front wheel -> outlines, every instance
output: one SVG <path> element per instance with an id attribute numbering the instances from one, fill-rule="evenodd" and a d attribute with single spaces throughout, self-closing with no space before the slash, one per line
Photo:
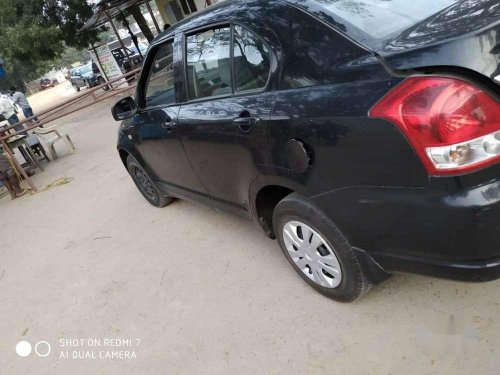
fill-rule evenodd
<path id="1" fill-rule="evenodd" d="M 150 177 L 147 173 L 135 158 L 129 155 L 127 159 L 127 169 L 135 184 L 141 193 L 148 202 L 154 206 L 161 208 L 166 206 L 172 202 L 173 198 L 164 195 L 161 191 L 157 185 Z"/>
<path id="2" fill-rule="evenodd" d="M 348 241 L 332 221 L 317 207 L 306 199 L 296 194 L 291 194 L 278 203 L 273 214 L 273 224 L 276 236 L 284 255 L 303 279 L 316 290 L 328 297 L 341 302 L 350 302 L 356 300 L 368 291 L 371 286 L 351 246 Z"/>

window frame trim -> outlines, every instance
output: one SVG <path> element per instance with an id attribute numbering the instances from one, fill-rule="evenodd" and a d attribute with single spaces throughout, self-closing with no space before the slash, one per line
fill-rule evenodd
<path id="1" fill-rule="evenodd" d="M 142 76 L 138 83 L 137 88 L 136 101 L 138 109 L 138 113 L 162 108 L 166 108 L 179 105 L 179 100 L 175 83 L 175 52 L 175 36 L 173 36 L 152 47 L 152 50 L 148 51 L 147 58 L 151 54 L 153 54 L 153 57 L 144 61 L 144 64 L 141 71 L 146 71 L 149 73 L 144 77 L 145 83 L 142 82 Z M 172 59 L 174 80 L 174 84 L 175 102 L 166 104 L 161 104 L 154 106 L 145 106 L 146 102 L 145 97 L 147 89 L 151 75 L 151 68 L 155 60 L 156 60 L 157 54 L 160 48 L 170 42 L 172 46 Z"/>
<path id="2" fill-rule="evenodd" d="M 261 94 L 268 91 L 272 76 L 272 67 L 270 65 L 266 84 L 263 88 L 248 90 L 237 92 L 235 89 L 234 62 L 234 30 L 235 26 L 239 26 L 257 37 L 262 41 L 269 51 L 270 62 L 272 63 L 273 54 L 272 49 L 266 41 L 256 32 L 251 28 L 237 21 L 232 20 L 230 21 L 222 21 L 209 24 L 183 31 L 182 34 L 182 66 L 183 72 L 182 77 L 184 81 L 185 91 L 185 97 L 177 104 L 182 105 L 193 103 L 204 102 L 210 100 L 215 100 L 228 98 L 239 97 L 250 95 Z M 230 58 L 231 80 L 231 93 L 214 96 L 209 96 L 201 98 L 189 99 L 187 59 L 187 37 L 193 35 L 219 27 L 223 27 L 228 25 L 230 28 Z"/>
<path id="3" fill-rule="evenodd" d="M 253 35 L 259 38 L 268 50 L 269 57 L 269 61 L 270 65 L 268 70 L 268 74 L 265 86 L 262 88 L 253 89 L 241 91 L 236 91 L 236 85 L 235 78 L 234 76 L 233 84 L 234 88 L 233 93 L 234 96 L 241 96 L 242 94 L 258 92 L 256 93 L 263 93 L 267 90 L 271 80 L 272 72 L 272 61 L 273 55 L 272 50 L 268 44 L 263 37 L 262 37 L 252 29 L 238 22 L 232 22 L 232 33 L 234 37 L 234 32 L 235 26 L 239 26 Z M 234 71 L 234 59 L 231 60 L 231 65 Z M 231 50 L 234 55 L 234 46 L 233 44 Z"/>

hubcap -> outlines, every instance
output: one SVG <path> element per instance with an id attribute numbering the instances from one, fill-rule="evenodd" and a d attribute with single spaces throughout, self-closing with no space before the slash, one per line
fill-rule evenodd
<path id="1" fill-rule="evenodd" d="M 289 255 L 301 271 L 311 280 L 322 287 L 329 288 L 337 288 L 341 282 L 342 276 L 340 264 L 335 254 L 324 238 L 317 232 L 306 224 L 296 221 L 290 221 L 284 225 L 283 232 L 284 243 Z"/>
<path id="2" fill-rule="evenodd" d="M 150 199 L 155 200 L 156 198 L 156 193 L 154 188 L 149 178 L 145 175 L 143 171 L 138 168 L 134 169 L 136 180 L 141 189 Z"/>

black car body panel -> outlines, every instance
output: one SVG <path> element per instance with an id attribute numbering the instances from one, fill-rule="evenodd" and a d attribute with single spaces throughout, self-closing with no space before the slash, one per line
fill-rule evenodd
<path id="1" fill-rule="evenodd" d="M 487 1 L 463 1 L 410 28 L 385 44 L 383 48 L 377 51 L 381 55 L 395 68 L 402 70 L 424 67 L 442 67 L 463 68 L 493 79 L 500 75 L 500 3 L 496 0 Z"/>
<path id="2" fill-rule="evenodd" d="M 312 201 L 331 218 L 355 247 L 363 250 L 377 264 L 389 271 L 407 271 L 466 280 L 486 280 L 500 277 L 500 191 L 500 167 L 496 165 L 473 173 L 448 177 L 430 177 L 421 161 L 399 128 L 390 121 L 369 117 L 369 110 L 387 93 L 404 79 L 385 64 L 399 70 L 450 65 L 491 78 L 498 73 L 498 23 L 489 22 L 478 29 L 468 24 L 467 35 L 461 32 L 441 38 L 437 37 L 435 24 L 427 20 L 411 27 L 429 36 L 423 41 L 416 41 L 411 31 L 404 31 L 383 40 L 372 37 L 321 7 L 319 1 L 229 0 L 199 13 L 175 25 L 153 41 L 146 57 L 143 72 L 151 67 L 154 50 L 167 41 L 173 42 L 176 104 L 141 111 L 131 119 L 124 121 L 120 129 L 118 146 L 124 162 L 127 154 L 133 155 L 163 188 L 167 194 L 210 205 L 219 209 L 254 218 L 271 237 L 271 225 L 259 211 L 257 203 L 265 190 L 274 186 L 299 193 Z M 215 26 L 243 25 L 260 37 L 270 49 L 270 74 L 266 87 L 258 91 L 190 101 L 187 88 L 184 57 L 186 35 Z M 252 126 L 243 127 L 232 121 L 244 114 L 256 119 Z M 141 89 L 146 83 L 148 74 L 142 74 L 138 84 L 137 101 L 141 109 Z M 447 21 L 444 10 L 433 22 Z M 161 124 L 166 113 L 170 121 L 166 128 Z M 463 53 L 463 44 L 471 48 L 471 53 Z"/>
<path id="3" fill-rule="evenodd" d="M 329 1 L 305 0 L 289 0 L 292 4 L 311 13 L 318 18 L 371 51 L 383 56 L 395 69 L 403 70 L 420 68 L 437 67 L 464 68 L 481 74 L 492 79 L 500 75 L 500 3 L 496 0 L 461 0 L 407 28 L 380 38 L 375 38 L 352 24 L 348 19 L 340 17 L 327 8 L 332 4 L 341 7 L 342 3 L 333 0 Z M 363 17 L 363 13 L 370 13 L 370 5 L 362 1 L 354 1 L 343 5 L 345 11 L 351 13 L 352 18 Z M 369 14 L 373 19 L 377 19 L 377 14 Z M 419 4 L 422 8 L 429 4 Z"/>

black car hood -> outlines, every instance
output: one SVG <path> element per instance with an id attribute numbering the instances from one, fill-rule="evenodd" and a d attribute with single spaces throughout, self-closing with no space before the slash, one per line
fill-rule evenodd
<path id="1" fill-rule="evenodd" d="M 408 69 L 433 66 L 452 66 L 466 68 L 482 74 L 492 79 L 500 75 L 500 2 L 496 0 L 464 0 L 411 27 L 392 39 L 385 42 L 380 48 L 375 51 L 396 69 Z"/>

